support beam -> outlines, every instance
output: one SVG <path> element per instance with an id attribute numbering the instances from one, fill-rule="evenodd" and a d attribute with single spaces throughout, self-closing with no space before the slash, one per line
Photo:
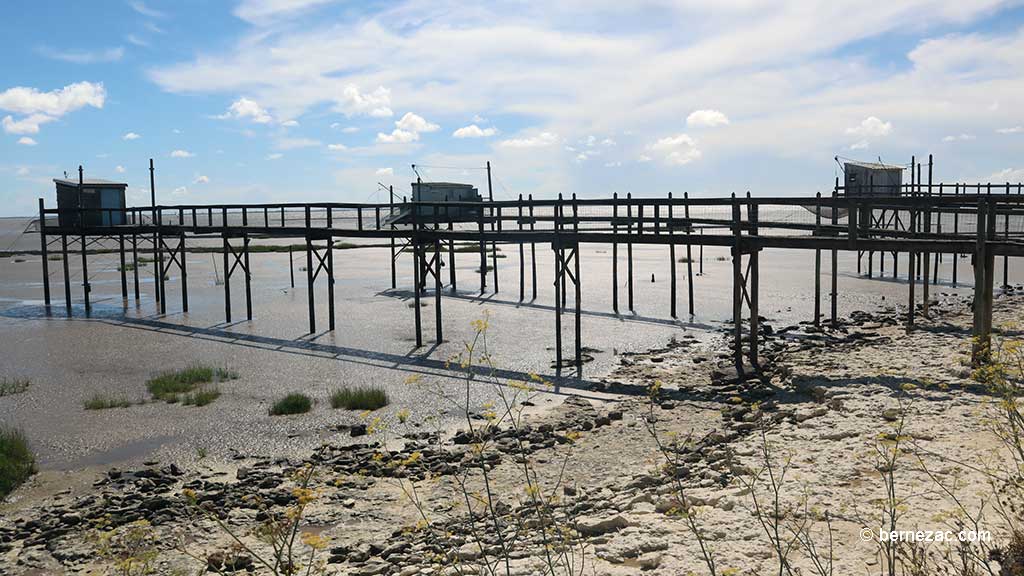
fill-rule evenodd
<path id="1" fill-rule="evenodd" d="M 627 255 L 628 311 L 635 313 L 634 302 L 633 275 L 633 245 L 632 200 L 631 193 L 627 193 Z"/>
<path id="2" fill-rule="evenodd" d="M 733 283 L 733 344 L 734 348 L 733 353 L 735 365 L 738 370 L 742 368 L 743 353 L 742 348 L 742 293 L 744 282 L 742 271 L 742 235 L 740 206 L 733 193 L 732 216 L 732 230 L 734 238 L 734 243 L 732 253 Z"/>

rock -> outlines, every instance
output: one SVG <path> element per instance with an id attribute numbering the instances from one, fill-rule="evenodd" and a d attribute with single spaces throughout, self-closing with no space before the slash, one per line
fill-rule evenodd
<path id="1" fill-rule="evenodd" d="M 642 570 L 652 570 L 659 567 L 663 556 L 659 553 L 649 553 L 641 556 L 637 559 L 637 563 Z"/>
<path id="2" fill-rule="evenodd" d="M 596 518 L 591 517 L 581 518 L 578 522 L 578 528 L 581 534 L 592 536 L 604 534 L 620 530 L 629 526 L 629 522 L 623 515 L 615 515 Z"/>
<path id="3" fill-rule="evenodd" d="M 367 426 L 364 424 L 354 424 L 350 429 L 350 433 L 351 437 L 359 437 L 367 435 Z"/>
<path id="4" fill-rule="evenodd" d="M 894 422 L 898 420 L 900 416 L 900 410 L 897 408 L 890 408 L 883 410 L 882 415 L 883 419 L 890 422 Z"/>

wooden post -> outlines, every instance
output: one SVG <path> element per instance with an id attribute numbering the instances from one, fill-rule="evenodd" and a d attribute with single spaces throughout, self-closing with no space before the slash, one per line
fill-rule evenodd
<path id="1" fill-rule="evenodd" d="M 575 192 L 573 195 L 573 203 L 572 207 L 573 215 L 574 249 L 573 253 L 574 269 L 575 309 L 575 360 L 577 371 L 577 378 L 582 378 L 581 310 L 581 288 L 580 265 L 580 245 L 578 237 L 578 209 Z"/>
<path id="2" fill-rule="evenodd" d="M 188 299 L 187 274 L 186 253 L 186 241 L 185 232 L 181 231 L 179 238 L 179 251 L 182 293 L 182 302 L 183 312 L 189 312 Z"/>
<path id="3" fill-rule="evenodd" d="M 44 295 L 44 303 L 48 314 L 51 304 L 51 297 L 49 277 L 47 243 L 45 228 L 46 224 L 45 219 L 45 215 L 44 198 L 38 198 L 40 219 L 39 222 L 39 228 L 41 247 L 42 264 Z"/>
<path id="4" fill-rule="evenodd" d="M 67 315 L 70 317 L 72 313 L 71 288 L 70 281 L 68 257 L 67 234 L 62 234 L 62 257 L 63 269 L 64 285 Z"/>
<path id="5" fill-rule="evenodd" d="M 821 306 L 821 249 L 815 249 L 815 272 L 814 285 L 815 289 L 814 304 L 814 325 L 820 328 Z M 816 196 L 815 227 L 815 236 L 820 235 L 821 217 L 821 193 L 817 191 Z"/>
<path id="6" fill-rule="evenodd" d="M 518 241 L 519 257 L 519 303 L 525 301 L 525 250 L 524 243 Z M 518 200 L 517 211 L 518 221 L 517 219 L 519 232 L 523 232 L 523 196 L 519 193 Z"/>
<path id="7" fill-rule="evenodd" d="M 498 277 L 497 246 L 495 241 L 491 241 L 491 254 L 493 281 L 495 294 L 499 292 Z M 501 207 L 494 208 L 492 202 L 492 223 L 491 227 L 493 232 L 496 225 L 499 233 L 501 231 Z"/>
<path id="8" fill-rule="evenodd" d="M 134 285 L 134 295 L 137 306 L 140 298 L 139 267 L 137 246 L 138 242 L 137 234 L 133 232 L 131 236 L 132 248 L 133 279 Z"/>
<path id="9" fill-rule="evenodd" d="M 929 278 L 931 270 L 931 252 L 925 250 L 924 257 L 922 288 L 922 313 L 925 318 L 929 318 Z M 926 236 L 931 234 L 931 207 L 930 200 L 925 209 L 924 216 L 924 222 L 923 226 Z"/>
<path id="10" fill-rule="evenodd" d="M 149 162 L 151 201 L 151 222 L 154 227 L 154 231 L 152 239 L 154 254 L 154 279 L 155 301 L 160 302 L 162 298 L 162 287 L 159 279 L 162 277 L 162 273 L 159 262 L 155 256 L 158 250 L 159 234 L 159 229 L 161 224 L 162 216 L 156 205 L 155 196 L 155 172 L 153 160 L 151 157 Z"/>
<path id="11" fill-rule="evenodd" d="M 760 242 L 758 238 L 750 248 L 748 292 L 750 307 L 750 348 L 749 357 L 752 365 L 757 367 L 758 361 L 759 329 L 759 260 Z M 748 202 L 748 218 L 750 222 L 750 234 L 756 237 L 758 236 L 758 205 L 750 199 L 749 190 L 747 194 Z"/>
<path id="12" fill-rule="evenodd" d="M 688 292 L 688 312 L 691 319 L 694 315 L 694 296 L 692 254 L 692 244 L 688 241 L 686 247 Z M 686 236 L 689 241 L 692 229 L 692 223 L 690 220 L 690 207 L 688 197 L 688 192 L 684 192 L 684 217 L 686 220 Z M 703 244 L 700 245 L 701 256 L 701 274 L 703 258 L 702 260 Z"/>
<path id="13" fill-rule="evenodd" d="M 309 323 L 309 334 L 315 334 L 316 328 L 313 265 L 313 249 L 311 233 L 311 222 L 310 205 L 305 205 L 305 227 L 307 270 L 307 292 Z"/>
<path id="14" fill-rule="evenodd" d="M 560 238 L 557 234 L 552 244 L 555 260 L 554 282 L 555 302 L 555 359 L 556 374 L 560 376 L 562 365 L 562 346 L 561 317 L 562 311 L 561 286 L 564 281 L 562 277 L 563 264 L 561 256 Z M 556 209 L 555 213 L 556 225 L 555 227 L 557 231 L 557 223 L 558 213 Z"/>
<path id="15" fill-rule="evenodd" d="M 838 286 L 838 251 L 834 247 L 831 252 L 831 285 L 830 320 L 832 328 L 836 328 L 838 324 L 837 306 Z M 835 189 L 833 193 L 832 212 L 832 223 L 833 227 L 838 226 L 838 176 L 836 182 Z"/>
<path id="16" fill-rule="evenodd" d="M 627 282 L 628 310 L 634 313 L 633 266 L 633 250 L 632 227 L 632 210 L 631 193 L 627 193 Z"/>
<path id="17" fill-rule="evenodd" d="M 619 314 L 618 299 L 618 244 L 617 240 L 618 234 L 618 226 L 617 222 L 618 214 L 618 196 L 617 192 L 613 194 L 613 205 L 612 228 L 613 232 L 612 251 L 612 289 L 613 309 L 614 313 Z"/>
<path id="18" fill-rule="evenodd" d="M 914 324 L 914 319 L 916 310 L 915 293 L 915 284 L 916 280 L 915 267 L 916 262 L 919 258 L 918 254 L 913 251 L 908 251 L 908 308 L 907 331 L 913 330 Z M 915 233 L 917 229 L 917 211 L 912 208 L 910 212 L 910 230 Z"/>
<path id="19" fill-rule="evenodd" d="M 535 301 L 537 297 L 537 279 L 536 256 L 536 243 L 531 240 L 531 269 L 532 291 L 532 301 Z M 535 230 L 534 209 L 532 194 L 528 194 L 529 205 L 530 227 L 531 232 Z"/>
<path id="20" fill-rule="evenodd" d="M 230 271 L 229 256 L 231 252 L 228 233 L 226 231 L 222 233 L 223 247 L 224 286 L 225 320 L 228 324 L 232 321 L 231 310 Z"/>
<path id="21" fill-rule="evenodd" d="M 733 255 L 733 311 L 734 359 L 737 370 L 742 369 L 742 292 L 743 288 L 742 259 L 742 253 L 741 249 L 742 243 L 742 232 L 740 206 L 733 192 L 732 197 L 732 231 L 734 236 Z"/>
<path id="22" fill-rule="evenodd" d="M 397 288 L 396 280 L 397 276 L 396 267 L 396 243 L 394 233 L 396 228 L 393 220 L 395 216 L 394 207 L 394 196 L 393 185 L 388 187 L 389 195 L 389 218 L 392 218 L 390 241 L 391 267 L 391 289 L 393 290 Z M 283 217 L 283 207 L 282 209 L 282 219 Z"/>
<path id="23" fill-rule="evenodd" d="M 484 231 L 484 206 L 481 202 L 478 219 L 479 248 L 480 256 L 480 294 L 483 295 L 485 293 L 486 285 L 487 259 L 486 261 L 486 247 Z"/>
<path id="24" fill-rule="evenodd" d="M 960 258 L 960 253 L 954 253 L 952 256 L 952 284 L 956 287 L 958 279 L 958 261 Z M 953 216 L 954 233 L 955 237 L 959 235 L 959 203 L 957 203 Z M 958 196 L 960 192 L 960 184 L 956 183 L 954 190 L 954 195 Z"/>
<path id="25" fill-rule="evenodd" d="M 670 245 L 670 289 L 671 297 L 670 314 L 673 319 L 677 318 L 677 302 L 676 253 L 676 247 L 673 241 Z M 669 191 L 668 196 L 669 201 L 668 208 L 668 234 L 672 237 L 674 227 L 673 214 L 672 193 Z"/>
<path id="26" fill-rule="evenodd" d="M 1008 286 L 1008 255 L 1003 255 L 1003 278 L 1002 287 L 1004 288 Z M 1010 217 L 1008 211 L 1004 215 L 1003 219 L 1004 221 L 1004 236 L 1007 242 L 1009 241 L 1010 233 L 1010 227 L 1009 223 Z M 1005 192 L 1008 197 L 1010 193 L 1010 182 L 1005 183 L 1006 188 Z M 1007 204 L 1007 211 L 1011 205 Z"/>
<path id="27" fill-rule="evenodd" d="M 988 199 L 979 201 L 977 211 L 977 224 L 976 245 L 974 259 L 974 275 L 975 283 L 974 290 L 972 342 L 972 364 L 976 367 L 988 362 L 990 355 L 990 349 L 991 337 L 990 328 L 992 304 L 992 286 L 989 282 L 991 276 L 988 272 L 989 250 L 986 243 L 988 235 L 987 227 L 989 222 L 988 213 L 991 207 Z"/>
<path id="28" fill-rule="evenodd" d="M 442 307 L 441 291 L 442 293 L 441 271 L 440 267 L 442 262 L 441 247 L 441 242 L 439 238 L 435 238 L 434 246 L 435 250 L 434 255 L 434 259 L 435 297 L 435 325 L 436 343 L 439 344 L 443 341 Z"/>
<path id="29" fill-rule="evenodd" d="M 330 231 L 333 229 L 332 214 L 332 210 L 329 206 L 327 209 L 327 226 L 328 230 L 327 235 L 327 275 L 328 297 L 329 325 L 329 331 L 334 331 L 336 323 L 335 318 L 334 285 L 335 281 L 334 277 L 333 240 L 333 236 Z M 248 261 L 246 267 L 248 273 Z"/>
<path id="30" fill-rule="evenodd" d="M 413 251 L 414 275 L 414 320 L 416 348 L 422 347 L 422 332 L 421 307 L 421 280 L 426 281 L 420 277 L 423 273 L 421 265 L 421 260 L 422 256 L 419 244 L 419 203 L 414 202 L 412 208 L 412 230 L 410 240 Z M 482 221 L 482 216 L 481 219 L 481 246 L 483 246 Z"/>

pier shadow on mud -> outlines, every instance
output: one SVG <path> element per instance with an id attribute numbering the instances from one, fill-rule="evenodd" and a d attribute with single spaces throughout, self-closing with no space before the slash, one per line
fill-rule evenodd
<path id="1" fill-rule="evenodd" d="M 316 342 L 315 339 L 328 333 L 308 334 L 292 339 L 239 333 L 230 329 L 235 326 L 245 325 L 247 321 L 223 322 L 207 326 L 192 326 L 169 321 L 167 316 L 136 317 L 126 314 L 123 307 L 95 303 L 87 314 L 82 305 L 73 305 L 70 317 L 63 306 L 52 306 L 49 312 L 42 304 L 23 304 L 0 310 L 0 316 L 21 320 L 46 320 L 56 322 L 75 321 L 101 323 L 113 326 L 271 351 L 320 358 L 329 358 L 342 362 L 378 366 L 409 373 L 454 378 L 463 378 L 467 369 L 477 378 L 493 377 L 502 382 L 529 382 L 534 375 L 527 372 L 476 365 L 465 368 L 453 366 L 445 359 L 429 358 L 437 348 L 436 344 L 419 350 L 413 349 L 405 354 L 383 352 Z M 573 369 L 538 374 L 553 384 L 552 389 L 543 390 L 548 393 L 586 397 L 596 399 L 601 397 L 586 393 L 607 391 L 604 383 L 577 376 Z M 613 392 L 620 395 L 645 396 L 648 391 L 644 386 L 615 385 Z M 684 400 L 690 397 L 681 393 L 677 399 Z"/>

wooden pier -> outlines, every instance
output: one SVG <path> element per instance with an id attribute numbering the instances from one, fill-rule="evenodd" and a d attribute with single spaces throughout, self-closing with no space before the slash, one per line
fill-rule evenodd
<path id="1" fill-rule="evenodd" d="M 119 252 L 122 298 L 139 298 L 139 252 L 147 247 L 154 253 L 155 295 L 162 315 L 168 312 L 165 279 L 174 267 L 180 272 L 181 311 L 188 311 L 187 242 L 201 238 L 222 240 L 225 320 L 232 320 L 232 277 L 241 274 L 245 288 L 246 319 L 253 319 L 250 257 L 252 236 L 302 239 L 305 244 L 309 332 L 316 332 L 315 279 L 326 274 L 329 329 L 335 330 L 333 241 L 344 238 L 387 238 L 391 247 L 391 288 L 395 288 L 399 255 L 409 251 L 414 261 L 414 327 L 417 347 L 423 345 L 420 298 L 428 294 L 432 279 L 435 306 L 435 341 L 442 341 L 443 246 L 447 246 L 448 287 L 455 291 L 455 243 L 479 245 L 481 295 L 487 290 L 487 271 L 493 271 L 491 290 L 499 291 L 495 244 L 513 244 L 519 248 L 519 300 L 537 296 L 537 245 L 550 247 L 553 260 L 555 367 L 575 367 L 575 375 L 582 376 L 581 302 L 584 294 L 579 252 L 581 244 L 611 245 L 613 312 L 619 313 L 620 245 L 625 244 L 628 310 L 634 309 L 633 245 L 667 245 L 671 295 L 666 314 L 676 319 L 678 289 L 676 247 L 685 247 L 688 315 L 695 314 L 693 248 L 706 246 L 728 247 L 732 252 L 734 352 L 736 364 L 758 366 L 759 322 L 759 255 L 762 250 L 786 248 L 814 252 L 814 324 L 827 320 L 822 313 L 821 251 L 831 252 L 831 308 L 827 323 L 837 324 L 837 252 L 850 251 L 867 258 L 867 276 L 873 277 L 877 253 L 881 276 L 890 255 L 892 274 L 896 278 L 898 254 L 908 254 L 907 329 L 913 329 L 917 309 L 928 315 L 929 286 L 938 281 L 938 259 L 953 257 L 952 283 L 958 282 L 957 255 L 974 255 L 974 362 L 986 361 L 992 329 L 992 305 L 996 257 L 1003 257 L 1003 285 L 1008 282 L 1008 257 L 1024 256 L 1024 201 L 1020 184 L 932 184 L 930 159 L 927 185 L 917 178 L 892 197 L 850 196 L 837 181 L 830 195 L 799 197 L 756 197 L 749 195 L 701 199 L 668 194 L 664 197 L 559 198 L 472 202 L 307 203 L 172 205 L 77 210 L 77 218 L 57 219 L 58 210 L 38 201 L 45 307 L 52 307 L 47 254 L 56 246 L 63 257 L 64 299 L 68 315 L 72 314 L 72 293 L 68 265 L 69 243 L 79 242 L 84 281 L 81 297 L 87 314 L 91 310 L 88 265 L 89 246 L 113 238 Z M 568 362 L 563 362 L 563 315 L 573 314 L 573 352 Z M 79 223 L 102 221 L 94 212 L 107 213 L 106 221 L 124 224 L 103 226 Z M 490 268 L 487 264 L 488 244 L 493 254 Z M 941 227 L 952 218 L 953 230 Z M 567 302 L 571 283 L 573 304 Z"/>

